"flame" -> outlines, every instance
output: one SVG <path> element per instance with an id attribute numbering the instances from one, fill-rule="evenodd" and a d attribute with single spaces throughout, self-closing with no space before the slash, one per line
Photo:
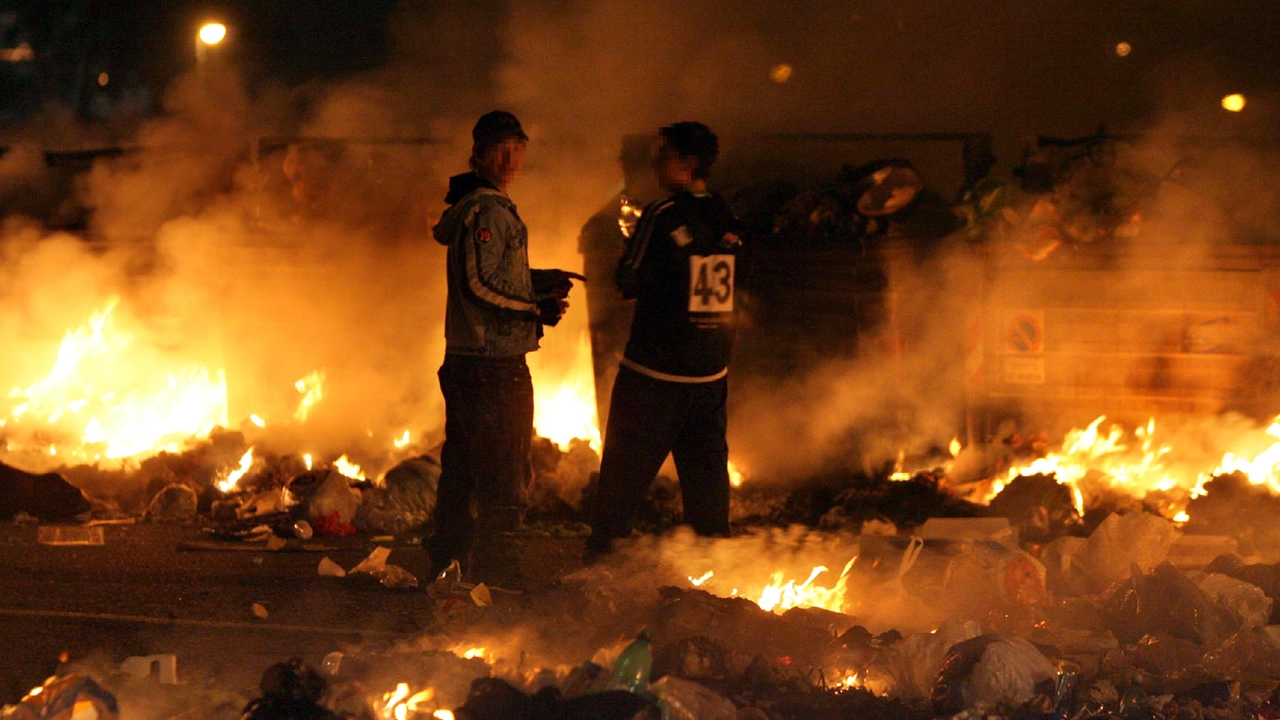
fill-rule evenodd
<path id="1" fill-rule="evenodd" d="M 304 465 L 309 472 L 313 467 L 313 457 L 311 453 L 307 453 L 303 455 Z"/>
<path id="2" fill-rule="evenodd" d="M 433 717 L 437 720 L 455 720 L 455 716 L 450 710 L 438 710 L 433 713 Z"/>
<path id="3" fill-rule="evenodd" d="M 958 456 L 963 448 L 963 447 L 958 437 L 954 437 L 949 444 L 949 453 L 953 458 Z"/>
<path id="4" fill-rule="evenodd" d="M 333 467 L 341 474 L 353 480 L 365 480 L 366 476 L 360 466 L 350 461 L 345 454 L 333 462 Z"/>
<path id="5" fill-rule="evenodd" d="M 589 337 L 585 329 L 580 336 L 576 354 L 569 373 L 557 382 L 546 379 L 539 372 L 534 378 L 534 396 L 535 400 L 534 427 L 539 436 L 550 439 L 563 450 L 567 450 L 574 439 L 584 439 L 598 454 L 602 448 L 601 434 L 598 423 L 593 370 Z"/>
<path id="6" fill-rule="evenodd" d="M 44 448 L 56 455 L 58 443 L 71 458 L 88 461 L 142 458 L 165 450 L 177 451 L 181 443 L 189 438 L 207 436 L 215 427 L 227 424 L 227 392 L 225 372 L 192 365 L 177 366 L 157 351 L 136 342 L 132 334 L 117 327 L 114 315 L 120 298 L 111 298 L 104 309 L 92 314 L 86 326 L 66 331 L 49 374 L 26 388 L 15 388 L 10 394 L 12 405 L 5 425 L 10 435 L 8 447 L 15 450 Z M 36 442 L 15 441 L 29 432 Z"/>
<path id="7" fill-rule="evenodd" d="M 410 431 L 406 428 L 402 435 L 393 441 L 394 447 L 398 449 L 401 449 L 409 445 L 411 440 Z"/>
<path id="8" fill-rule="evenodd" d="M 251 414 L 249 417 L 250 422 L 256 426 L 260 428 L 265 428 L 266 424 L 264 420 L 257 414 Z"/>
<path id="9" fill-rule="evenodd" d="M 405 720 L 411 715 L 432 710 L 435 698 L 435 690 L 431 686 L 413 694 L 410 685 L 402 682 L 398 683 L 395 690 L 384 694 L 381 708 L 379 715 L 386 720 Z M 431 717 L 440 717 L 439 712 L 449 712 L 436 710 Z"/>
<path id="10" fill-rule="evenodd" d="M 830 588 L 812 584 L 817 577 L 829 569 L 824 566 L 814 567 L 806 580 L 798 585 L 792 579 L 783 584 L 784 573 L 780 571 L 773 573 L 769 584 L 765 587 L 756 603 L 764 610 L 772 612 L 780 612 L 796 607 L 818 607 L 836 612 L 842 612 L 845 602 L 848 574 L 856 559 L 856 555 L 846 565 L 835 585 Z"/>
<path id="11" fill-rule="evenodd" d="M 690 583 L 696 587 L 700 587 L 708 580 L 714 576 L 714 571 L 708 571 L 704 574 L 696 579 L 691 576 L 688 577 Z"/>
<path id="12" fill-rule="evenodd" d="M 299 422 L 305 422 L 312 409 L 323 399 L 325 375 L 323 371 L 317 370 L 295 382 L 295 388 L 302 397 L 294 414 L 295 419 Z"/>
<path id="13" fill-rule="evenodd" d="M 1066 434 L 1061 450 L 1011 468 L 1005 476 L 996 480 L 983 500 L 988 502 L 1017 476 L 1039 474 L 1054 475 L 1058 483 L 1070 486 L 1075 507 L 1082 515 L 1087 501 L 1080 483 L 1090 472 L 1099 475 L 1111 488 L 1142 498 L 1154 490 L 1172 495 L 1169 509 L 1175 522 L 1186 522 L 1185 502 L 1204 494 L 1206 482 L 1217 476 L 1238 473 L 1252 484 L 1264 486 L 1274 494 L 1280 495 L 1280 416 L 1264 432 L 1242 433 L 1230 441 L 1238 450 L 1225 452 L 1212 470 L 1205 470 L 1205 464 L 1176 460 L 1176 445 L 1171 442 L 1157 442 L 1157 425 L 1154 418 L 1133 431 L 1131 441 L 1122 427 L 1113 423 L 1105 433 L 1100 429 L 1106 416 L 1100 416 L 1083 429 L 1073 429 Z"/>
<path id="14" fill-rule="evenodd" d="M 745 478 L 743 473 L 734 465 L 731 459 L 728 463 L 728 471 L 731 487 L 737 488 L 742 486 Z"/>
<path id="15" fill-rule="evenodd" d="M 248 471 L 252 466 L 254 458 L 253 454 L 254 448 L 250 447 L 240 459 L 238 466 L 235 470 L 231 471 L 224 480 L 216 482 L 219 490 L 225 493 L 230 491 L 235 488 L 238 482 Z"/>
<path id="16" fill-rule="evenodd" d="M 486 651 L 486 647 L 473 647 L 464 651 L 462 655 L 465 659 L 484 658 Z"/>

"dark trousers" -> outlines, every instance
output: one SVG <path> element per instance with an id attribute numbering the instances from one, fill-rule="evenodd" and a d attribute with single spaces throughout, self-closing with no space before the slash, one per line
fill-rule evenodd
<path id="1" fill-rule="evenodd" d="M 701 536 L 728 536 L 729 501 L 728 452 L 726 437 L 727 378 L 707 383 L 686 384 L 656 380 L 624 366 L 619 370 L 614 384 L 592 524 L 593 531 L 587 546 L 605 552 L 611 540 L 629 535 L 649 489 L 668 453 L 674 456 L 681 488 L 684 519 Z"/>
<path id="2" fill-rule="evenodd" d="M 446 407 L 446 439 L 443 447 L 434 518 L 434 533 L 427 545 L 433 567 L 442 568 L 452 560 L 466 561 L 474 543 L 477 564 L 512 562 L 510 542 L 503 542 L 523 521 L 531 477 L 530 448 L 533 426 L 533 392 L 529 370 L 523 358 L 490 358 L 448 354 L 438 373 Z M 478 514 L 472 516 L 473 498 Z"/>

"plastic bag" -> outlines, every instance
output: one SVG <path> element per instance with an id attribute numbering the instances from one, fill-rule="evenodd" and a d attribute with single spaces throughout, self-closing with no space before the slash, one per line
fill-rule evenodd
<path id="1" fill-rule="evenodd" d="M 1133 577 L 1118 585 L 1107 599 L 1103 609 L 1109 628 L 1122 643 L 1134 643 L 1145 635 L 1161 633 L 1202 644 L 1211 641 L 1224 639 L 1240 628 L 1240 620 L 1218 605 L 1200 588 L 1170 563 L 1162 563 L 1146 575 Z"/>
<path id="2" fill-rule="evenodd" d="M 737 716 L 737 708 L 731 701 L 697 683 L 670 676 L 666 676 L 652 686 L 653 691 L 657 694 L 665 711 L 664 716 L 672 720 L 735 720 Z"/>
<path id="3" fill-rule="evenodd" d="M 1107 517 L 1084 544 L 1073 538 L 1060 538 L 1050 543 L 1045 552 L 1053 582 L 1049 587 L 1055 591 L 1073 595 L 1102 593 L 1115 583 L 1129 577 L 1134 564 L 1146 573 L 1165 560 L 1178 534 L 1169 520 L 1149 513 L 1132 513 L 1127 515 L 1113 514 Z"/>
<path id="4" fill-rule="evenodd" d="M 1057 668 L 1035 646 L 1023 638 L 982 635 L 957 644 L 949 650 L 940 670 L 931 697 L 935 711 L 944 715 L 953 715 L 969 708 L 983 710 L 1002 704 L 1021 704 L 1036 694 L 1038 684 L 1057 679 Z"/>
<path id="5" fill-rule="evenodd" d="M 335 470 L 329 469 L 305 473 L 294 478 L 288 484 L 289 501 L 296 501 L 301 504 L 302 517 L 313 522 L 317 532 L 321 532 L 321 528 L 328 519 L 336 515 L 336 520 L 343 526 L 349 526 L 355 517 L 361 498 L 359 491 L 351 488 L 349 479 Z"/>
<path id="6" fill-rule="evenodd" d="M 912 634 L 881 653 L 869 666 L 864 675 L 863 686 L 877 695 L 886 695 L 907 700 L 920 700 L 929 698 L 938 672 L 948 651 L 953 645 L 980 635 L 981 625 L 975 621 L 953 619 L 945 622 L 934 632 Z"/>
<path id="7" fill-rule="evenodd" d="M 1259 586 L 1219 573 L 1208 573 L 1195 582 L 1215 603 L 1229 611 L 1241 621 L 1242 627 L 1249 628 L 1267 625 L 1273 609 L 1273 602 Z"/>

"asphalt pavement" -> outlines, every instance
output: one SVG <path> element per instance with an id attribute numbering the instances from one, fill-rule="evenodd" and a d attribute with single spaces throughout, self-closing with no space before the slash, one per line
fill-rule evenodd
<path id="1" fill-rule="evenodd" d="M 316 539 L 325 551 L 269 550 L 260 546 L 248 550 L 180 551 L 179 545 L 204 539 L 197 527 L 149 524 L 106 526 L 103 546 L 47 546 L 37 542 L 38 527 L 32 524 L 0 523 L 0 704 L 15 702 L 50 675 L 64 658 L 108 667 L 134 655 L 175 654 L 180 681 L 244 689 L 254 688 L 267 665 L 295 656 L 314 663 L 344 644 L 414 636 L 432 621 L 433 606 L 424 592 L 388 590 L 367 576 L 321 577 L 316 568 L 325 556 L 347 569 L 353 567 L 376 546 L 366 538 Z M 529 543 L 524 562 L 526 575 L 548 579 L 573 568 L 581 549 L 581 540 L 543 539 Z M 426 563 L 422 548 L 396 545 L 388 561 L 420 574 Z M 265 619 L 254 614 L 255 602 L 267 610 Z"/>

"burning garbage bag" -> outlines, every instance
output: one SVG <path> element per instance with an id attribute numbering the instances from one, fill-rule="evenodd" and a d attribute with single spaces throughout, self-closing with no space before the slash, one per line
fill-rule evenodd
<path id="1" fill-rule="evenodd" d="M 322 704 L 328 691 L 327 682 L 319 673 L 298 659 L 272 665 L 265 671 L 260 682 L 261 697 L 250 702 L 243 711 L 241 720 L 338 720 L 338 716 Z"/>
<path id="2" fill-rule="evenodd" d="M 1004 704 L 1018 705 L 1030 699 L 1041 683 L 1053 683 L 1057 676 L 1057 669 L 1037 648 L 1024 638 L 1010 638 L 987 634 L 958 643 L 948 650 L 934 685 L 931 698 L 934 710 L 944 716 L 950 716 L 970 708 L 981 710 Z"/>
<path id="3" fill-rule="evenodd" d="M 116 698 L 90 677 L 80 674 L 72 674 L 61 677 L 51 677 L 41 686 L 31 691 L 18 705 L 7 708 L 3 714 L 5 720 L 87 720 L 115 720 L 120 716 Z"/>
<path id="4" fill-rule="evenodd" d="M 1104 603 L 1104 612 L 1108 626 L 1122 643 L 1134 643 L 1146 635 L 1161 633 L 1202 644 L 1222 640 L 1240 629 L 1241 621 L 1216 603 L 1199 587 L 1174 566 L 1166 562 L 1155 567 L 1149 574 L 1134 576 L 1118 585 Z"/>
<path id="5" fill-rule="evenodd" d="M 1167 519 L 1148 513 L 1133 513 L 1125 515 L 1113 514 L 1106 518 L 1086 541 L 1069 537 L 1060 538 L 1050 543 L 1045 549 L 1049 588 L 1057 593 L 1076 595 L 1102 593 L 1115 583 L 1129 576 L 1134 564 L 1146 573 L 1165 560 L 1178 534 Z"/>
<path id="6" fill-rule="evenodd" d="M 19 513 L 26 513 L 44 521 L 67 521 L 91 509 L 90 503 L 81 490 L 72 485 L 60 475 L 51 472 L 39 476 L 0 463 L 0 519 L 10 520 Z"/>

